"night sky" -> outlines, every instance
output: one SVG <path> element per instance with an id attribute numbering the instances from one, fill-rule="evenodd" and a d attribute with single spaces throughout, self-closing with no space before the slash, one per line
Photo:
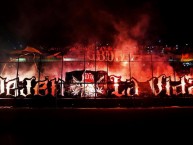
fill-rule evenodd
<path id="1" fill-rule="evenodd" d="M 76 42 L 81 42 L 86 43 L 89 41 L 99 41 L 109 43 L 113 43 L 120 32 L 120 27 L 124 27 L 130 30 L 127 35 L 138 42 L 143 43 L 148 41 L 153 42 L 160 40 L 164 43 L 167 43 L 172 45 L 179 44 L 192 43 L 192 34 L 193 30 L 192 26 L 192 7 L 191 2 L 186 2 L 186 0 L 181 1 L 171 2 L 160 0 L 134 0 L 132 1 L 124 0 L 52 0 L 7 0 L 0 4 L 0 47 L 11 47 L 20 43 L 21 42 L 28 45 L 41 46 L 46 48 L 55 47 L 64 47 L 72 44 Z M 137 25 L 141 24 L 138 29 Z"/>

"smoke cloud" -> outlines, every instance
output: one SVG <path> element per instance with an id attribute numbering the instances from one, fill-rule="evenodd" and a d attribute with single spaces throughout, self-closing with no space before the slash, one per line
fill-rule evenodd
<path id="1" fill-rule="evenodd" d="M 129 2 L 125 0 L 104 0 L 82 0 L 78 1 L 74 0 L 51 0 L 47 1 L 31 0 L 26 1 L 24 0 L 19 0 L 14 2 L 14 6 L 12 6 L 12 11 L 8 12 L 9 14 L 7 19 L 6 17 L 6 29 L 13 35 L 15 39 L 22 40 L 29 44 L 48 47 L 64 47 L 72 44 L 77 42 L 86 43 L 96 41 L 105 42 L 115 44 L 121 39 L 120 34 L 127 38 L 140 42 L 151 37 L 150 31 L 155 28 L 155 22 L 156 8 L 154 8 L 154 3 L 149 0 L 147 1 Z"/>

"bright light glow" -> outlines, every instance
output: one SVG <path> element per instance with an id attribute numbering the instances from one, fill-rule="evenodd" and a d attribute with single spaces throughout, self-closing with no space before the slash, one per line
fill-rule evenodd
<path id="1" fill-rule="evenodd" d="M 128 64 L 128 62 L 122 62 L 123 67 L 124 66 L 127 66 Z"/>

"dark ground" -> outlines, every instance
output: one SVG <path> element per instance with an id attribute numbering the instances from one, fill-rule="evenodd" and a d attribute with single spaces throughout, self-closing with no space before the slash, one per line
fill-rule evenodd
<path id="1" fill-rule="evenodd" d="M 139 143 L 148 144 L 146 143 L 163 144 L 173 143 L 181 141 L 184 145 L 187 142 L 191 143 L 193 127 L 193 107 L 180 107 L 174 106 L 172 107 L 157 107 L 135 108 L 38 108 L 12 108 L 2 107 L 0 110 L 0 145 L 19 145 L 56 144 L 122 144 Z"/>

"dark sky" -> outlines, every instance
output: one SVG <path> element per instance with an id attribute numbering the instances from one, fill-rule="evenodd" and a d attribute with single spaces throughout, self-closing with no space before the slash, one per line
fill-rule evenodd
<path id="1" fill-rule="evenodd" d="M 124 31 L 123 27 L 130 29 L 127 34 L 128 36 L 135 40 L 140 42 L 151 41 L 156 41 L 160 39 L 165 42 L 171 44 L 180 44 L 193 42 L 192 39 L 193 25 L 191 11 L 193 10 L 191 2 L 186 2 L 186 0 L 174 2 L 169 2 L 161 0 L 132 0 L 134 1 L 126 0 L 7 0 L 0 4 L 0 41 L 1 45 L 10 42 L 15 42 L 20 41 L 32 45 L 48 47 L 63 47 L 78 42 L 86 42 L 93 40 L 108 42 L 113 43 L 120 32 L 120 29 Z M 140 29 L 137 29 L 136 25 L 139 25 Z"/>

